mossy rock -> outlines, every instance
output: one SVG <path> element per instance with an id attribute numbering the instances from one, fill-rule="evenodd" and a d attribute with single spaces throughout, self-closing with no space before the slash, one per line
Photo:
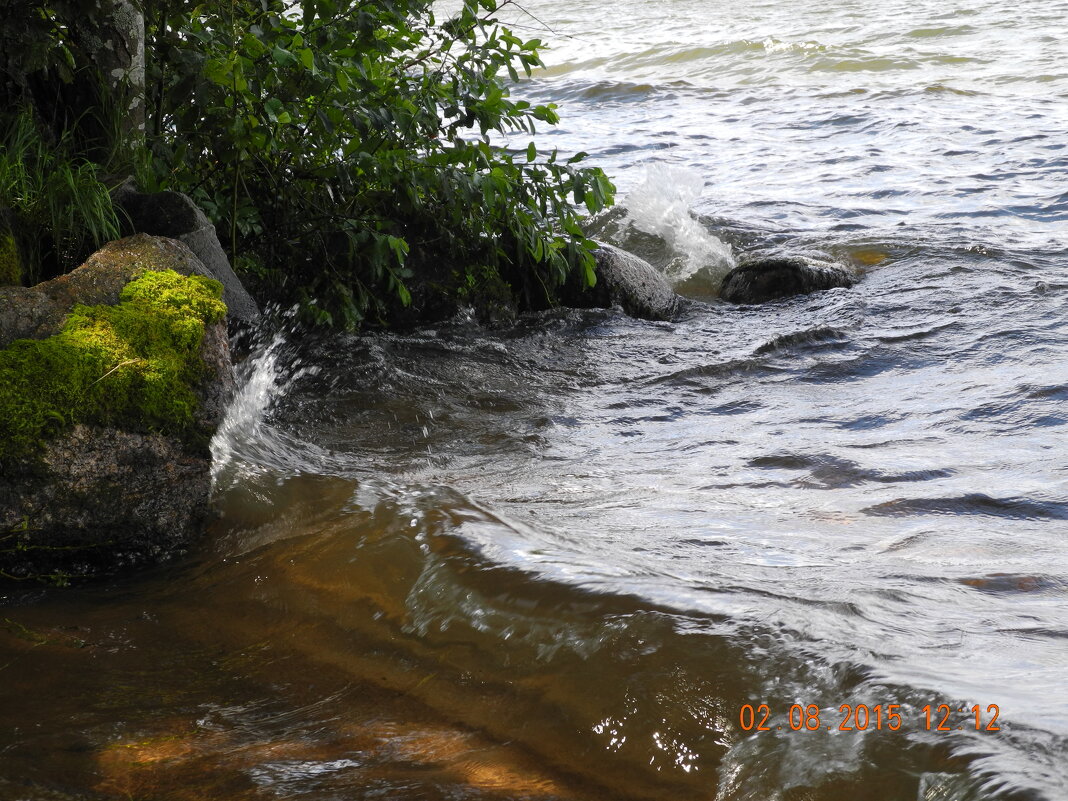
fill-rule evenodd
<path id="1" fill-rule="evenodd" d="M 201 209 L 186 195 L 173 191 L 150 193 L 139 192 L 134 178 L 127 178 L 117 184 L 111 193 L 113 202 L 123 213 L 131 227 L 131 231 L 177 240 L 185 244 L 224 287 L 223 299 L 227 303 L 229 319 L 253 324 L 260 316 L 258 306 L 235 273 L 220 242 L 215 227 Z"/>
<path id="2" fill-rule="evenodd" d="M 18 339 L 40 339 L 58 333 L 71 309 L 77 304 L 85 305 L 116 304 L 123 289 L 136 275 L 145 270 L 172 270 L 182 275 L 201 275 L 210 277 L 210 273 L 185 245 L 174 240 L 141 234 L 109 243 L 88 258 L 87 262 L 70 273 L 32 287 L 0 286 L 0 348 Z"/>
<path id="3" fill-rule="evenodd" d="M 221 283 L 201 276 L 186 277 L 170 270 L 144 272 L 122 288 L 117 305 L 74 305 L 58 333 L 41 340 L 19 339 L 0 351 L 0 464 L 32 455 L 44 441 L 78 423 L 112 426 L 125 430 L 159 432 L 195 439 L 211 433 L 196 430 L 197 399 L 194 388 L 200 384 L 205 370 L 200 354 L 206 326 L 220 322 L 225 317 Z"/>
<path id="4" fill-rule="evenodd" d="M 202 275 L 203 268 L 183 244 L 160 238 L 137 236 L 107 245 L 75 272 L 33 288 L 0 288 L 0 435 L 0 577 L 19 578 L 93 574 L 166 557 L 193 540 L 209 510 L 211 460 L 207 446 L 234 388 L 220 283 Z"/>

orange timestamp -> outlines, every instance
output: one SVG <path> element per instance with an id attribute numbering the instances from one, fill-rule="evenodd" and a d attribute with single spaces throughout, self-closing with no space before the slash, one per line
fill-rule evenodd
<path id="1" fill-rule="evenodd" d="M 794 704 L 789 707 L 785 721 L 778 722 L 769 704 L 745 704 L 739 711 L 739 724 L 744 731 L 818 731 L 822 730 L 853 731 L 883 730 L 898 731 L 905 725 L 901 704 L 842 704 L 838 709 L 838 714 L 829 716 L 828 711 L 815 704 Z M 989 732 L 1000 731 L 997 721 L 1000 714 L 999 706 L 991 703 L 984 708 L 978 704 L 968 707 L 955 707 L 948 704 L 928 704 L 919 709 L 922 714 L 919 722 L 924 730 L 944 732 L 970 730 Z"/>

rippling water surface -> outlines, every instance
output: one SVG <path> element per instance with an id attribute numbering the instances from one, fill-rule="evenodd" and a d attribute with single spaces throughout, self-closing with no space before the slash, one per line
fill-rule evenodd
<path id="1" fill-rule="evenodd" d="M 588 154 L 617 180 L 622 204 L 594 223 L 598 235 L 643 254 L 698 303 L 677 323 L 637 322 L 612 311 L 547 313 L 490 331 L 462 319 L 418 333 L 263 342 L 245 364 L 245 386 L 214 446 L 221 518 L 188 562 L 134 582 L 54 594 L 8 595 L 0 616 L 0 798 L 289 799 L 874 799 L 1068 799 L 1068 470 L 1066 466 L 1068 234 L 1068 7 L 1063 2 L 867 3 L 532 0 L 507 14 L 523 33 L 553 42 L 546 69 L 516 91 L 533 100 L 559 102 L 565 122 L 538 143 Z M 752 308 L 716 301 L 718 281 L 740 255 L 800 253 L 845 262 L 863 273 L 858 286 Z M 767 732 L 744 731 L 743 705 L 767 705 Z M 871 710 L 865 730 L 843 705 Z"/>

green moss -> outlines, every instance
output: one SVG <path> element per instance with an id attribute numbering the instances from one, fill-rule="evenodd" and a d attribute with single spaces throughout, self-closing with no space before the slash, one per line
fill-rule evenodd
<path id="1" fill-rule="evenodd" d="M 199 351 L 206 325 L 223 319 L 227 308 L 222 302 L 222 284 L 200 276 L 185 277 L 173 271 L 143 273 L 124 288 L 117 306 L 75 306 L 58 334 L 43 340 L 18 340 L 0 352 L 0 462 L 33 454 L 46 439 L 77 423 L 113 425 L 129 430 L 161 431 L 183 436 L 193 433 L 197 401 L 194 390 L 204 370 Z"/>
<path id="2" fill-rule="evenodd" d="M 22 266 L 19 251 L 13 235 L 9 231 L 0 233 L 0 286 L 17 285 L 22 284 Z"/>

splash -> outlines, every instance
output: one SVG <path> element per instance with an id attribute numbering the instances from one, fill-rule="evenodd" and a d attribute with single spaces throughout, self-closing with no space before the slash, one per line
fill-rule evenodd
<path id="1" fill-rule="evenodd" d="M 639 231 L 658 237 L 674 255 L 664 269 L 666 277 L 677 284 L 684 282 L 703 272 L 717 282 L 736 265 L 730 246 L 712 234 L 690 214 L 690 208 L 704 190 L 704 178 L 696 171 L 657 163 L 647 168 L 644 182 L 628 194 L 625 204 L 630 224 Z"/>
<path id="2" fill-rule="evenodd" d="M 235 462 L 244 447 L 263 438 L 262 432 L 266 415 L 273 404 L 284 392 L 283 381 L 279 365 L 280 355 L 285 344 L 284 336 L 279 333 L 238 366 L 238 389 L 210 444 L 212 459 L 212 487 L 218 489 L 222 483 L 221 478 Z"/>

